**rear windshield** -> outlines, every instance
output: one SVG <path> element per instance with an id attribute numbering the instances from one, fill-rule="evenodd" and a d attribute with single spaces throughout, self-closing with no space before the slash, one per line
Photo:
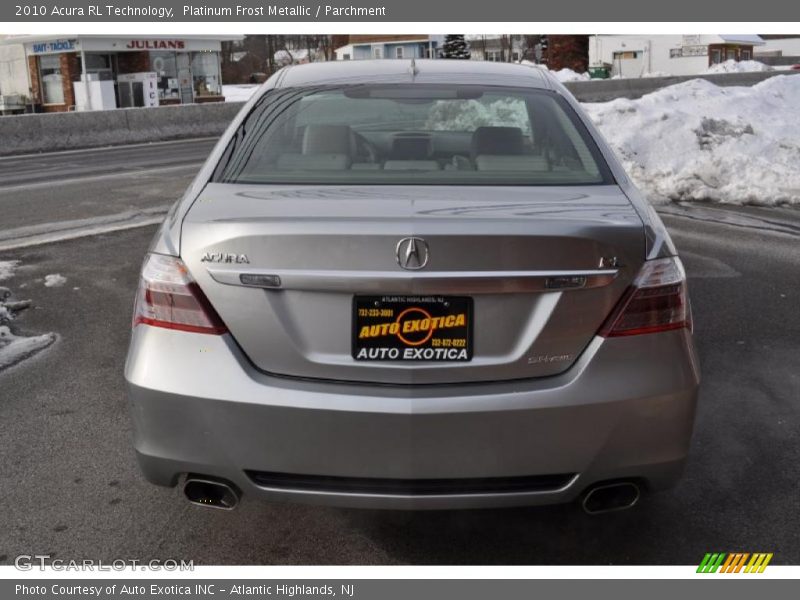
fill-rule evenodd
<path id="1" fill-rule="evenodd" d="M 228 183 L 387 184 L 524 185 L 587 185 L 612 183 L 610 173 L 591 137 L 566 101 L 549 92 L 526 89 L 477 86 L 400 84 L 278 89 L 265 93 L 238 129 L 215 172 L 214 181 Z"/>

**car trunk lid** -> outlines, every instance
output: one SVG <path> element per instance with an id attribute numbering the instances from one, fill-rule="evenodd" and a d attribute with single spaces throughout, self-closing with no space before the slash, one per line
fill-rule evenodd
<path id="1" fill-rule="evenodd" d="M 430 384 L 489 381 L 550 376 L 564 371 L 577 359 L 630 284 L 645 257 L 645 239 L 641 220 L 618 186 L 556 187 L 433 186 L 267 186 L 208 184 L 184 219 L 181 244 L 182 258 L 244 352 L 258 368 L 277 375 L 392 384 Z M 356 360 L 354 337 L 358 336 L 356 296 L 397 308 L 391 299 L 420 298 L 467 298 L 471 332 L 469 360 L 444 361 Z M 420 269 L 419 256 L 411 256 L 412 264 L 401 265 L 408 254 L 409 237 L 426 250 L 427 263 Z M 390 333 L 386 338 L 403 348 L 404 344 Z"/>

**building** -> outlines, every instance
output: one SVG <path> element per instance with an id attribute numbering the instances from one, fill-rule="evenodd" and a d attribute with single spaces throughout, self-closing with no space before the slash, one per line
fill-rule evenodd
<path id="1" fill-rule="evenodd" d="M 24 97 L 28 95 L 30 87 L 28 81 L 25 55 L 23 46 L 19 44 L 12 44 L 2 45 L 2 40 L 7 40 L 10 36 L 4 35 L 0 35 L 0 96 L 9 96 L 16 95 Z"/>
<path id="2" fill-rule="evenodd" d="M 140 36 L 80 35 L 72 36 L 27 35 L 6 37 L 0 40 L 0 57 L 8 55 L 22 56 L 24 60 L 11 63 L 12 67 L 0 70 L 0 89 L 9 86 L 18 89 L 24 79 L 24 95 L 36 111 L 59 112 L 74 110 L 91 110 L 187 103 L 223 101 L 220 62 L 221 41 L 233 39 L 229 36 L 166 36 L 160 35 Z"/>
<path id="3" fill-rule="evenodd" d="M 712 65 L 729 60 L 741 61 L 754 59 L 754 49 L 764 45 L 762 38 L 757 35 L 654 35 L 650 36 L 628 35 L 599 35 L 591 36 L 589 42 L 589 66 L 610 65 L 612 76 L 639 77 L 650 74 L 691 75 L 702 73 Z"/>
<path id="4" fill-rule="evenodd" d="M 470 35 L 466 36 L 469 46 L 472 60 L 482 60 L 496 62 L 518 62 L 525 58 L 525 43 L 524 36 L 520 35 L 493 35 Z"/>
<path id="5" fill-rule="evenodd" d="M 796 58 L 800 57 L 800 35 L 778 35 L 767 34 L 759 36 L 764 40 L 764 45 L 755 49 L 755 57 L 757 61 L 761 57 L 791 57 Z M 793 62 L 800 62 L 800 60 L 796 60 Z"/>
<path id="6" fill-rule="evenodd" d="M 444 41 L 444 35 L 415 35 L 350 35 L 346 44 L 335 49 L 336 60 L 391 59 L 438 58 Z"/>

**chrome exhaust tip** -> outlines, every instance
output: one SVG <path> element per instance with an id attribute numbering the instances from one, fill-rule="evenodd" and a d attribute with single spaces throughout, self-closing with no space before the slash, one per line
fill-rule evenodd
<path id="1" fill-rule="evenodd" d="M 232 510 L 238 505 L 241 495 L 239 490 L 233 483 L 211 477 L 190 475 L 186 479 L 183 489 L 185 496 L 191 503 L 205 507 L 227 510 Z"/>
<path id="2" fill-rule="evenodd" d="M 635 482 L 616 482 L 597 485 L 591 488 L 584 496 L 582 503 L 583 510 L 588 514 L 592 515 L 618 511 L 631 508 L 637 503 L 641 495 L 640 488 Z"/>

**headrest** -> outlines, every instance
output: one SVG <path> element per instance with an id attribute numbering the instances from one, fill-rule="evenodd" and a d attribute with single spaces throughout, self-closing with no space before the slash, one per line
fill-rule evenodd
<path id="1" fill-rule="evenodd" d="M 473 134 L 471 144 L 471 152 L 473 156 L 484 155 L 518 155 L 523 153 L 523 137 L 521 128 L 511 127 L 493 127 L 484 126 L 476 128 Z"/>
<path id="2" fill-rule="evenodd" d="M 429 159 L 432 153 L 432 146 L 431 139 L 426 136 L 398 136 L 393 139 L 390 154 L 390 158 L 394 160 L 425 160 Z"/>
<path id="3" fill-rule="evenodd" d="M 306 155 L 321 154 L 341 154 L 350 155 L 352 135 L 349 127 L 345 125 L 311 124 L 305 127 L 303 136 L 302 147 L 302 154 Z"/>

